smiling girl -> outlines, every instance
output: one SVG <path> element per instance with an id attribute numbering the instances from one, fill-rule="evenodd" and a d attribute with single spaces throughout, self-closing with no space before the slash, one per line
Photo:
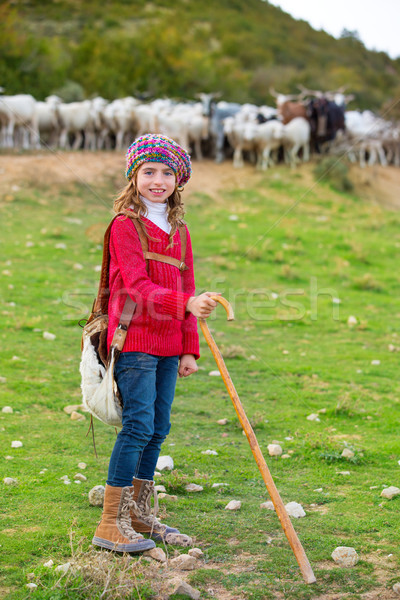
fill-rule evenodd
<path id="1" fill-rule="evenodd" d="M 192 542 L 190 537 L 160 522 L 151 509 L 151 499 L 153 495 L 155 510 L 157 506 L 153 477 L 162 444 L 170 430 L 170 416 L 177 376 L 186 377 L 197 371 L 196 361 L 199 357 L 199 342 L 196 317 L 207 318 L 216 306 L 209 291 L 195 297 L 192 247 L 187 227 L 182 220 L 184 212 L 180 191 L 191 176 L 191 162 L 188 153 L 172 140 L 162 135 L 148 134 L 137 139 L 128 149 L 126 175 L 129 183 L 114 203 L 115 212 L 124 214 L 116 218 L 112 226 L 110 240 L 108 346 L 112 340 L 128 293 L 137 306 L 128 330 L 124 346 L 115 368 L 115 379 L 123 401 L 122 428 L 117 437 L 110 459 L 102 518 L 94 535 L 92 544 L 112 550 L 135 553 L 154 548 L 154 541 L 143 536 L 173 544 L 187 546 Z M 148 250 L 144 258 L 139 230 L 147 238 Z M 140 225 L 137 229 L 130 217 L 134 217 Z"/>

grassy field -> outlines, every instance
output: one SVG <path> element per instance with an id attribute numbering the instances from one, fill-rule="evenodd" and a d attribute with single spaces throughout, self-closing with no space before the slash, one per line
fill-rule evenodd
<path id="1" fill-rule="evenodd" d="M 399 497 L 388 501 L 379 496 L 384 486 L 400 486 L 399 405 L 400 308 L 398 297 L 399 284 L 400 212 L 390 212 L 353 195 L 334 191 L 328 184 L 309 184 L 299 171 L 280 167 L 258 178 L 254 189 L 225 186 L 216 199 L 206 191 L 192 193 L 186 215 L 193 241 L 198 291 L 220 291 L 234 306 L 236 321 L 228 323 L 222 307 L 209 322 L 284 502 L 297 501 L 304 507 L 307 517 L 292 520 L 318 580 L 312 587 L 304 584 L 295 559 L 275 513 L 259 507 L 269 498 L 221 378 L 208 376 L 217 367 L 203 339 L 199 374 L 178 382 L 171 433 L 162 451 L 174 457 L 175 470 L 158 479 L 178 501 L 160 501 L 166 521 L 192 535 L 205 558 L 186 578 L 206 598 L 247 600 L 368 599 L 394 599 L 393 584 L 399 580 Z M 108 567 L 116 573 L 108 594 L 89 568 L 66 578 L 42 565 L 51 558 L 57 566 L 70 560 L 72 554 L 93 565 L 101 554 L 88 547 L 102 509 L 90 506 L 87 495 L 93 485 L 103 484 L 115 432 L 99 422 L 95 425 L 98 459 L 94 456 L 90 436 L 85 437 L 90 421 L 72 422 L 62 409 L 68 404 L 79 404 L 80 319 L 88 314 L 96 291 L 101 254 L 101 234 L 110 216 L 116 178 L 111 176 L 90 190 L 81 182 L 58 187 L 37 183 L 20 187 L 0 197 L 1 239 L 1 286 L 0 407 L 12 406 L 13 414 L 0 413 L 1 469 L 0 545 L 0 596 L 10 599 L 119 598 L 160 598 L 169 567 L 156 567 L 142 559 L 108 558 Z M 330 557 L 336 546 L 353 546 L 361 558 L 354 568 L 339 568 Z M 81 461 L 87 463 L 85 483 L 66 485 L 59 479 L 66 474 L 73 480 Z M 268 456 L 267 445 L 279 441 L 287 458 Z M 125 573 L 134 582 L 128 594 L 114 582 Z M 223 509 L 231 499 L 243 501 L 241 510 L 233 513 Z M 194 482 L 205 487 L 202 493 L 185 492 L 185 484 Z M 5 476 L 15 478 L 19 484 L 10 487 L 2 483 Z M 350 460 L 340 456 L 346 446 L 355 454 Z M 30 580 L 39 586 L 31 594 L 25 585 Z M 43 339 L 43 331 L 57 335 L 54 340 Z M 306 420 L 311 413 L 319 413 L 319 421 Z M 21 448 L 10 447 L 15 439 L 24 442 Z M 216 424 L 222 417 L 229 419 L 226 426 Z M 201 453 L 208 449 L 216 450 L 218 456 Z M 217 488 L 211 486 L 219 481 L 229 485 Z"/>

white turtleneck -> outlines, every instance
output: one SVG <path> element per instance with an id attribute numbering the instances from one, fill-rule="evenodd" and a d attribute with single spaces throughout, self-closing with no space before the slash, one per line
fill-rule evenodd
<path id="1" fill-rule="evenodd" d="M 151 202 L 141 195 L 140 197 L 146 207 L 147 211 L 146 217 L 165 232 L 169 234 L 171 230 L 171 226 L 167 218 L 167 202 L 161 203 Z"/>

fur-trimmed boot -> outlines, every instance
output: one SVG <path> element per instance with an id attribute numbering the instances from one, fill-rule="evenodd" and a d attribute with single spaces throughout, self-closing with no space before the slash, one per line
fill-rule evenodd
<path id="1" fill-rule="evenodd" d="M 132 526 L 138 532 L 147 534 L 156 541 L 163 541 L 171 545 L 188 546 L 192 544 L 192 539 L 188 536 L 180 533 L 178 529 L 170 527 L 160 522 L 156 517 L 158 510 L 158 504 L 157 493 L 154 487 L 154 481 L 134 478 L 133 482 L 134 494 L 134 505 L 131 511 Z M 152 495 L 154 498 L 154 509 L 151 508 L 151 501 Z"/>
<path id="2" fill-rule="evenodd" d="M 134 530 L 131 523 L 131 511 L 134 504 L 133 498 L 134 492 L 134 488 L 130 486 L 122 487 L 117 487 L 106 485 L 102 518 L 97 528 L 94 536 L 92 540 L 92 544 L 104 548 L 118 552 L 139 553 L 154 548 L 156 544 L 151 540 L 147 540 L 139 533 Z"/>

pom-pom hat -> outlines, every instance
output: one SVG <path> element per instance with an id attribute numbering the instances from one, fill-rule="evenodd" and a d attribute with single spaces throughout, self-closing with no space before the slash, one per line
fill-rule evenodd
<path id="1" fill-rule="evenodd" d="M 173 140 L 165 136 L 158 134 L 147 134 L 140 137 L 133 142 L 128 149 L 126 155 L 126 176 L 129 181 L 137 169 L 142 164 L 148 162 L 159 162 L 167 165 L 175 172 L 177 185 L 182 186 L 188 182 L 191 175 L 191 162 L 189 154 Z"/>

